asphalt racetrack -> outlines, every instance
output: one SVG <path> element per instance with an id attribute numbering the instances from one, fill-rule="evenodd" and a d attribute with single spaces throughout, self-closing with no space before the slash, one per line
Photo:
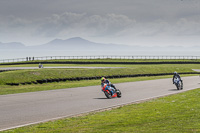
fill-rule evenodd
<path id="1" fill-rule="evenodd" d="M 145 81 L 133 82 L 124 83 L 116 84 L 116 87 L 122 91 L 122 97 L 120 98 L 107 99 L 101 89 L 100 85 L 98 86 L 80 87 L 78 88 L 64 89 L 45 91 L 27 93 L 4 95 L 0 95 L 0 131 L 19 127 L 23 126 L 57 119 L 65 117 L 73 116 L 93 111 L 101 110 L 131 103 L 139 102 L 153 98 L 159 97 L 191 90 L 196 88 L 200 88 L 200 80 L 199 76 L 193 76 L 189 77 L 183 77 L 184 90 L 177 90 L 175 86 L 172 83 L 172 79 L 162 79 Z"/>

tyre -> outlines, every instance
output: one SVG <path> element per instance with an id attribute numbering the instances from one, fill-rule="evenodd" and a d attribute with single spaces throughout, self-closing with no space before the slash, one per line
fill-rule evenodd
<path id="1" fill-rule="evenodd" d="M 112 98 L 111 93 L 110 91 L 109 93 L 106 91 L 104 92 L 106 97 L 109 99 L 111 99 Z"/>
<path id="2" fill-rule="evenodd" d="M 117 93 L 117 97 L 120 98 L 121 96 L 121 92 L 118 88 L 116 92 Z"/>
<path id="3" fill-rule="evenodd" d="M 180 85 L 176 84 L 177 90 L 179 90 L 179 86 Z"/>
<path id="4" fill-rule="evenodd" d="M 181 80 L 181 91 L 183 88 L 183 82 Z"/>
<path id="5" fill-rule="evenodd" d="M 181 85 L 180 81 L 177 85 L 176 83 L 177 90 L 181 90 Z"/>

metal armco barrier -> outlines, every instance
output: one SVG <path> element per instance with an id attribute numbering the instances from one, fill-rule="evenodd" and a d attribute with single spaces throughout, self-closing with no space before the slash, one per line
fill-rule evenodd
<path id="1" fill-rule="evenodd" d="M 182 60 L 186 60 L 190 59 L 195 60 L 200 59 L 200 56 L 142 56 L 144 55 L 140 56 L 141 55 L 135 56 L 137 55 L 131 56 L 119 56 L 115 55 L 109 56 L 99 55 L 101 56 L 52 56 L 36 57 L 28 57 L 24 58 L 8 59 L 4 59 L 0 60 L 0 63 L 4 63 L 21 62 L 29 62 L 37 60 L 56 60 L 71 59 L 75 60 L 76 59 L 142 59 L 147 60 L 152 59 L 152 60 L 156 59 L 154 60 L 162 60 L 160 59 L 170 60 L 175 59 L 180 60 L 178 59 Z"/>

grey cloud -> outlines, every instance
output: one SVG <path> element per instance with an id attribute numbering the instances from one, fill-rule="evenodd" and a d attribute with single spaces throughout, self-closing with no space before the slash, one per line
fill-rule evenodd
<path id="1" fill-rule="evenodd" d="M 81 20 L 85 15 L 83 14 L 79 14 L 68 12 L 60 15 L 56 14 L 55 14 L 50 17 L 48 17 L 44 19 L 38 21 L 38 27 L 36 29 L 35 34 L 37 34 L 47 36 L 54 36 L 59 35 L 62 31 L 67 30 L 69 33 L 71 29 L 75 28 L 75 30 L 77 30 L 76 23 L 80 22 Z"/>
<path id="2" fill-rule="evenodd" d="M 198 20 L 188 19 L 187 18 L 183 18 L 178 21 L 177 22 L 175 27 L 174 28 L 176 32 L 176 35 L 181 35 L 179 36 L 184 35 L 184 36 L 189 35 L 200 35 L 200 15 Z"/>
<path id="3" fill-rule="evenodd" d="M 103 16 L 97 15 L 89 16 L 88 19 L 86 19 L 82 22 L 85 23 L 86 30 L 89 29 L 96 32 L 94 33 L 97 35 L 103 36 L 102 35 L 106 36 L 107 35 L 115 35 L 122 31 L 128 29 L 126 28 L 131 28 L 131 27 L 136 21 L 124 15 L 111 14 L 107 14 Z"/>
<path id="4" fill-rule="evenodd" d="M 93 15 L 97 14 L 101 15 L 114 13 L 115 14 L 123 14 L 130 17 L 130 18 L 134 18 L 138 20 L 151 20 L 161 18 L 168 17 L 168 19 L 173 16 L 173 19 L 177 17 L 182 17 L 187 14 L 190 15 L 195 13 L 198 14 L 200 10 L 200 0 L 122 0 L 83 0 L 33 0 L 0 0 L 0 14 L 6 16 L 10 15 L 17 16 L 21 18 L 35 19 L 40 18 L 46 17 L 52 14 L 60 14 L 64 12 L 69 12 L 80 13 L 84 12 L 88 14 Z"/>
<path id="5" fill-rule="evenodd" d="M 23 34 L 23 32 L 30 34 L 30 36 L 37 36 L 57 38 L 57 37 L 66 38 L 69 36 L 85 36 L 106 37 L 110 37 L 108 36 L 115 37 L 121 37 L 129 35 L 136 36 L 166 36 L 173 36 L 200 35 L 200 17 L 195 15 L 194 16 L 195 19 L 190 19 L 193 17 L 187 18 L 180 18 L 173 22 L 162 19 L 158 19 L 153 21 L 147 22 L 141 22 L 131 18 L 125 15 L 117 14 L 94 15 L 90 15 L 86 13 L 79 13 L 66 12 L 62 14 L 53 14 L 52 16 L 41 19 L 37 19 L 34 21 L 32 21 L 12 16 L 7 17 L 7 23 L 1 23 L 1 28 L 0 26 L 1 31 L 14 32 Z"/>
<path id="6" fill-rule="evenodd" d="M 87 15 L 86 13 L 80 14 L 67 12 L 61 15 L 55 14 L 51 17 L 41 20 L 42 25 L 39 25 L 38 29 L 35 34 L 40 34 L 50 36 L 54 36 L 60 34 L 67 34 L 69 33 L 74 34 L 83 32 L 94 36 L 103 35 L 116 34 L 122 30 L 124 30 L 131 25 L 135 23 L 135 20 L 130 20 L 127 16 L 123 15 L 109 14 L 103 15 L 105 16 L 99 15 Z"/>
<path id="7" fill-rule="evenodd" d="M 107 39 L 120 40 L 129 40 L 125 39 L 128 35 L 130 39 L 140 38 L 144 39 L 153 37 L 156 41 L 158 37 L 163 36 L 166 38 L 175 37 L 173 38 L 184 36 L 184 38 L 191 38 L 191 36 L 200 36 L 200 1 L 198 0 L 122 0 L 107 0 L 109 1 L 101 0 L 102 1 L 96 0 L 43 0 L 0 0 L 0 41 L 10 41 L 10 38 L 15 39 L 17 34 L 21 35 L 17 41 L 23 40 L 26 38 L 34 38 L 42 38 L 47 39 L 61 38 L 65 39 L 72 36 L 78 36 L 92 38 L 97 38 L 103 41 Z"/>

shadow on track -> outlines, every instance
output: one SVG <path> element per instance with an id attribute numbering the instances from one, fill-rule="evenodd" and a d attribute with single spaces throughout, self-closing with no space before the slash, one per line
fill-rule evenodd
<path id="1" fill-rule="evenodd" d="M 107 98 L 92 98 L 95 99 L 109 99 Z"/>
<path id="2" fill-rule="evenodd" d="M 168 91 L 180 91 L 176 89 L 175 89 L 171 89 Z"/>

